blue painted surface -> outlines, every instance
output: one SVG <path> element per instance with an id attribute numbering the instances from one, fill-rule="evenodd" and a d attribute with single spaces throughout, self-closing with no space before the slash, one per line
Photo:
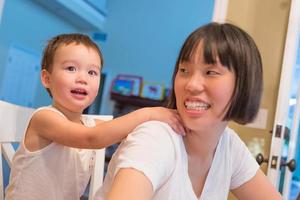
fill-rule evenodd
<path id="1" fill-rule="evenodd" d="M 113 105 L 109 98 L 109 87 L 112 80 L 117 74 L 122 73 L 137 75 L 142 76 L 146 81 L 162 83 L 169 87 L 174 64 L 179 50 L 184 40 L 189 33 L 197 27 L 211 20 L 213 9 L 213 1 L 209 0 L 191 0 L 188 2 L 181 0 L 166 0 L 162 1 L 156 0 L 149 1 L 145 0 L 133 0 L 129 1 L 111 0 L 106 2 L 102 0 L 100 5 L 107 10 L 107 18 L 103 33 L 105 40 L 96 41 L 101 45 L 105 60 L 105 66 L 104 70 L 107 74 L 107 79 L 105 85 L 103 96 L 103 104 L 101 114 L 111 114 Z M 40 55 L 47 40 L 57 34 L 71 32 L 82 32 L 71 24 L 38 4 L 35 1 L 29 0 L 24 1 L 18 0 L 5 1 L 0 32 L 0 80 L 3 80 L 4 68 L 7 59 L 8 49 L 11 43 L 19 44 L 28 48 Z M 51 100 L 40 83 L 37 88 L 36 95 L 33 107 L 37 107 L 49 104 Z M 100 2 L 100 0 L 92 0 L 91 2 L 95 3 Z M 86 33 L 91 35 L 94 33 Z"/>
<path id="2" fill-rule="evenodd" d="M 34 53 L 41 55 L 42 50 L 47 40 L 57 34 L 67 32 L 78 32 L 78 30 L 70 24 L 65 22 L 54 14 L 46 10 L 31 0 L 6 0 L 4 6 L 1 25 L 0 26 L 0 85 L 1 87 L 4 73 L 4 67 L 6 63 L 10 46 L 13 44 L 18 44 L 29 49 Z M 50 102 L 50 98 L 39 82 L 32 107 L 38 107 L 44 105 L 48 105 Z M 9 175 L 9 170 L 6 162 L 3 162 L 4 180 L 4 185 L 7 186 Z M 17 90 L 20 88 L 16 87 L 17 88 L 8 88 L 11 90 Z"/>
<path id="3" fill-rule="evenodd" d="M 76 32 L 80 31 L 67 22 L 66 22 L 61 18 L 50 12 L 35 2 L 30 0 L 6 0 L 4 6 L 2 21 L 0 28 L 0 84 L 2 84 L 1 80 L 3 80 L 4 69 L 7 59 L 9 47 L 13 43 L 30 49 L 38 55 L 41 55 L 43 47 L 48 40 L 55 35 L 67 32 Z M 39 82 L 35 96 L 33 107 L 37 107 L 48 104 L 50 103 L 50 99 L 44 89 Z M 18 88 L 10 88 L 13 89 L 18 90 Z"/>
<path id="4" fill-rule="evenodd" d="M 104 71 L 108 71 L 107 81 L 105 88 L 101 114 L 112 114 L 112 103 L 109 99 L 109 88 L 111 80 L 118 74 L 130 74 L 142 76 L 146 81 L 162 83 L 170 87 L 171 77 L 179 49 L 187 35 L 197 27 L 212 20 L 214 1 L 208 0 L 191 0 L 187 1 L 181 0 L 129 0 L 125 1 L 119 0 L 107 0 L 108 16 L 104 27 L 107 34 L 107 40 L 101 44 L 103 50 L 105 61 Z"/>
<path id="5" fill-rule="evenodd" d="M 106 81 L 103 96 L 101 109 L 101 114 L 112 114 L 113 103 L 109 99 L 109 88 L 111 80 L 118 74 L 129 74 L 142 76 L 147 81 L 161 83 L 169 87 L 173 69 L 179 49 L 187 35 L 197 27 L 210 21 L 212 16 L 214 1 L 208 0 L 191 0 L 187 1 L 181 0 L 129 0 L 125 1 L 117 0 L 110 0 L 106 2 L 99 0 L 88 0 L 93 3 L 101 2 L 107 11 L 107 17 L 102 34 L 106 38 L 97 38 L 104 55 L 104 71 L 106 74 Z M 12 43 L 21 45 L 40 55 L 48 39 L 58 34 L 74 32 L 84 32 L 53 13 L 31 0 L 6 0 L 4 6 L 2 18 L 2 22 L 0 26 L 0 87 L 3 79 L 4 67 L 7 60 L 8 52 L 9 48 Z M 36 92 L 33 107 L 38 107 L 50 104 L 51 100 L 45 90 L 39 82 Z M 18 90 L 18 88 L 12 88 L 11 89 Z M 86 33 L 92 35 L 95 33 Z"/>

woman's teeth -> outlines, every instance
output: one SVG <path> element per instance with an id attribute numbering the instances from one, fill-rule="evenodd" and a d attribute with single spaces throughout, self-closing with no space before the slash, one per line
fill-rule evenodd
<path id="1" fill-rule="evenodd" d="M 196 102 L 192 101 L 194 102 L 185 102 L 185 107 L 189 110 L 207 110 L 210 106 L 211 105 L 201 102 Z"/>

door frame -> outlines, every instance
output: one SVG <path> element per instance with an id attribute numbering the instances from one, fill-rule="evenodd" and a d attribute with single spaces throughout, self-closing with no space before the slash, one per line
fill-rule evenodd
<path id="1" fill-rule="evenodd" d="M 300 27 L 300 14 L 299 10 L 300 4 L 300 0 L 292 0 L 291 3 L 289 18 L 287 32 L 285 46 L 282 65 L 280 81 L 276 108 L 275 117 L 273 128 L 272 140 L 270 150 L 268 168 L 267 175 L 269 179 L 276 188 L 279 189 L 280 173 L 280 168 L 281 156 L 284 140 L 284 136 L 288 114 L 289 101 L 289 97 L 291 88 L 291 80 L 293 70 L 296 63 L 297 47 L 299 43 Z"/>
<path id="2" fill-rule="evenodd" d="M 293 159 L 295 159 L 296 148 L 299 135 L 298 134 L 300 122 L 300 86 L 298 86 L 296 100 L 295 109 L 293 117 L 291 130 L 290 135 L 290 140 L 288 150 L 287 162 Z M 289 171 L 291 170 L 285 170 L 284 182 L 282 196 L 283 194 L 284 199 L 288 199 L 290 191 L 291 185 L 292 176 L 292 172 Z"/>
<path id="3" fill-rule="evenodd" d="M 226 20 L 227 13 L 228 7 L 228 0 L 215 0 L 214 5 L 214 7 L 212 19 L 213 22 L 217 22 L 224 23 Z"/>

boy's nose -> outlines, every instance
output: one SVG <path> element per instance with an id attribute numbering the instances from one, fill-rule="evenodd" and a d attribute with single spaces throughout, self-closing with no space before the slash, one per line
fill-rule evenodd
<path id="1" fill-rule="evenodd" d="M 76 78 L 76 82 L 80 83 L 85 84 L 87 83 L 86 79 L 86 75 L 83 73 L 78 73 Z"/>

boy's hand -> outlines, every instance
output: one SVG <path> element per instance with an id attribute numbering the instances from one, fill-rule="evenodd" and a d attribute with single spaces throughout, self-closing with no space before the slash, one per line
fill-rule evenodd
<path id="1" fill-rule="evenodd" d="M 142 109 L 145 109 L 145 113 L 149 116 L 149 120 L 156 120 L 164 122 L 169 124 L 174 131 L 181 135 L 185 135 L 185 129 L 184 129 L 182 121 L 178 114 L 177 110 L 173 109 L 170 109 L 162 107 L 149 107 L 145 108 Z"/>

